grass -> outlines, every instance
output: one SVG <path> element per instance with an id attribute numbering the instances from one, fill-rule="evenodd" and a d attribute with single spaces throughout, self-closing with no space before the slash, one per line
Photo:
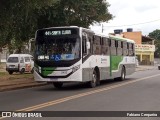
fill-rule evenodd
<path id="1" fill-rule="evenodd" d="M 21 79 L 25 79 L 23 78 L 28 79 L 33 79 L 33 74 L 27 73 L 23 74 L 17 73 L 14 72 L 11 76 L 8 72 L 5 71 L 5 65 L 7 64 L 3 63 L 0 63 L 0 80 L 8 80 Z"/>
<path id="2" fill-rule="evenodd" d="M 10 80 L 23 79 L 33 79 L 33 74 L 28 73 L 22 74 L 18 73 L 14 73 L 11 75 L 7 72 L 0 72 L 0 80 Z"/>
<path id="3" fill-rule="evenodd" d="M 2 68 L 6 65 L 4 63 L 0 63 L 0 69 L 4 69 Z"/>
<path id="4" fill-rule="evenodd" d="M 8 73 L 6 72 L 0 72 L 0 77 L 6 75 Z"/>

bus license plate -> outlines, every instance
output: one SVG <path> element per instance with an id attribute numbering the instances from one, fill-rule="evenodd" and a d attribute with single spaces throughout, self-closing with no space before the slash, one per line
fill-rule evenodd
<path id="1" fill-rule="evenodd" d="M 49 80 L 51 81 L 58 81 L 58 78 L 53 78 L 51 79 Z"/>

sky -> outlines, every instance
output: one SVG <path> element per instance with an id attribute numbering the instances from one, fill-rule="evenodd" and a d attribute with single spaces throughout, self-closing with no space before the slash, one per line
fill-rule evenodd
<path id="1" fill-rule="evenodd" d="M 102 24 L 103 24 L 104 28 L 104 30 L 103 34 L 113 33 L 115 29 L 123 29 L 123 33 L 124 31 L 125 33 L 127 28 L 132 28 L 134 32 L 135 31 L 141 31 L 143 35 L 147 35 L 151 32 L 157 29 L 160 29 L 160 1 L 158 0 L 107 0 L 107 1 L 110 5 L 110 7 L 108 9 L 110 13 L 114 16 L 113 20 L 109 20 L 109 21 L 101 24 L 98 24 L 91 26 L 91 29 L 98 33 L 102 33 Z"/>

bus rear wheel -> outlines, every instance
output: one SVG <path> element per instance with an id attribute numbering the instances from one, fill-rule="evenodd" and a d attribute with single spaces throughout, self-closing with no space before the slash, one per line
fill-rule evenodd
<path id="1" fill-rule="evenodd" d="M 117 78 L 113 79 L 115 80 L 118 81 L 122 81 L 125 80 L 126 74 L 125 67 L 123 66 L 121 70 L 121 76 Z"/>
<path id="2" fill-rule="evenodd" d="M 121 72 L 121 77 L 119 77 L 120 82 L 121 81 L 125 80 L 126 74 L 125 67 L 123 65 Z"/>
<path id="3" fill-rule="evenodd" d="M 58 82 L 53 83 L 54 87 L 57 88 L 62 88 L 63 84 L 64 83 Z"/>
<path id="4" fill-rule="evenodd" d="M 94 70 L 92 75 L 92 79 L 89 83 L 89 87 L 92 88 L 96 87 L 98 80 L 98 76 L 96 70 Z"/>

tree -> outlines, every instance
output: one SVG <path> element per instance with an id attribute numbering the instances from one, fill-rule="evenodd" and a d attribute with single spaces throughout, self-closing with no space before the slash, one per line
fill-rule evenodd
<path id="1" fill-rule="evenodd" d="M 156 45 L 155 57 L 160 57 L 160 30 L 157 29 L 152 32 L 150 33 L 149 34 L 148 36 L 155 39 L 155 47 Z"/>
<path id="2" fill-rule="evenodd" d="M 0 48 L 7 44 L 9 47 L 13 48 L 17 48 L 19 53 L 23 44 L 23 43 L 28 42 L 29 39 L 34 37 L 35 31 L 42 28 L 46 27 L 63 26 L 73 25 L 85 27 L 89 27 L 89 25 L 94 23 L 95 22 L 103 22 L 112 19 L 112 16 L 108 11 L 109 4 L 103 0 L 76 0 L 76 2 L 73 0 L 0 0 L 0 19 L 0 32 Z M 14 43 L 10 41 L 14 41 L 15 45 L 10 43 Z"/>
<path id="3" fill-rule="evenodd" d="M 44 7 L 52 5 L 53 3 L 57 1 L 58 0 L 39 0 L 41 1 L 33 0 L 1 0 L 0 3 L 0 43 L 0 48 L 7 44 L 10 47 L 12 47 L 11 41 L 15 41 L 16 45 L 15 47 L 20 50 L 24 42 L 26 42 L 32 37 L 34 37 L 34 34 L 37 28 L 37 19 L 38 15 L 35 11 L 40 9 Z"/>
<path id="4" fill-rule="evenodd" d="M 104 2 L 104 0 L 76 0 L 76 2 L 73 0 L 59 0 L 59 1 L 45 9 L 41 10 L 42 14 L 39 18 L 38 23 L 38 27 L 40 28 L 44 27 L 59 26 L 69 26 L 73 25 L 80 26 L 88 28 L 89 26 L 95 22 L 102 22 L 107 21 L 113 18 L 113 16 L 108 12 L 108 8 L 109 6 L 108 2 Z"/>

